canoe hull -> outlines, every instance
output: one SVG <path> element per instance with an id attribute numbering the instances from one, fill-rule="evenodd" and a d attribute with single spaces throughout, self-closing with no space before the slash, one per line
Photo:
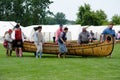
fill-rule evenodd
<path id="1" fill-rule="evenodd" d="M 111 40 L 110 41 L 106 40 L 102 43 L 87 44 L 80 45 L 76 44 L 69 44 L 67 45 L 68 53 L 66 54 L 70 55 L 74 55 L 85 56 L 107 56 L 111 54 L 113 50 L 114 46 L 114 42 L 113 38 L 109 35 L 107 35 L 111 37 Z M 58 54 L 59 50 L 59 49 L 58 45 L 57 45 L 53 43 L 47 43 L 43 44 L 43 53 L 50 54 Z M 32 52 L 36 52 L 36 48 L 33 42 L 24 42 L 23 47 L 23 51 Z"/>

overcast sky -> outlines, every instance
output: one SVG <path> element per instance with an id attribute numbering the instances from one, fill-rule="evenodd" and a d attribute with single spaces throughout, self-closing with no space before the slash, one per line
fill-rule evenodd
<path id="1" fill-rule="evenodd" d="M 58 12 L 63 12 L 66 16 L 67 19 L 72 20 L 76 20 L 77 16 L 76 13 L 77 15 L 78 9 L 81 5 L 84 5 L 84 3 L 90 4 L 92 10 L 94 10 L 94 11 L 102 9 L 107 15 L 108 19 L 110 20 L 114 14 L 116 14 L 120 15 L 120 0 L 50 0 L 55 2 L 50 5 L 50 10 L 55 14 Z"/>

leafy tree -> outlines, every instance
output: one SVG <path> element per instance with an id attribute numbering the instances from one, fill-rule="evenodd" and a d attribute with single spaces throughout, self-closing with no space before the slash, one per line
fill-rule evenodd
<path id="1" fill-rule="evenodd" d="M 46 17 L 46 24 L 52 25 L 57 24 L 57 23 L 54 17 Z"/>
<path id="2" fill-rule="evenodd" d="M 0 0 L 0 20 L 11 20 L 10 14 L 11 15 L 13 11 L 12 10 L 12 4 L 13 4 L 12 0 Z"/>
<path id="3" fill-rule="evenodd" d="M 14 21 L 22 23 L 22 19 L 24 14 L 24 10 L 23 6 L 24 0 L 13 0 L 13 11 L 12 15 L 11 15 Z"/>
<path id="4" fill-rule="evenodd" d="M 77 21 L 76 22 L 77 24 L 81 24 L 83 19 L 84 19 L 84 15 L 87 11 L 89 13 L 91 9 L 90 10 L 90 5 L 88 4 L 84 4 L 84 6 L 80 6 L 79 11 L 77 14 L 78 18 L 77 16 Z"/>
<path id="5" fill-rule="evenodd" d="M 116 14 L 112 17 L 112 22 L 116 25 L 120 25 L 120 16 Z"/>
<path id="6" fill-rule="evenodd" d="M 32 18 L 33 16 L 33 24 L 45 24 L 46 23 L 46 19 L 45 19 L 47 15 L 51 13 L 49 10 L 49 6 L 52 2 L 48 0 L 31 0 L 32 5 L 31 8 L 31 9 L 33 13 Z"/>
<path id="7" fill-rule="evenodd" d="M 86 12 L 83 17 L 84 17 L 81 23 L 81 25 L 99 25 L 99 18 L 97 17 L 96 16 L 94 12 Z"/>
<path id="8" fill-rule="evenodd" d="M 103 24 L 107 23 L 108 21 L 107 20 L 107 16 L 104 12 L 103 10 L 97 10 L 95 14 L 96 14 L 96 15 L 100 20 L 99 21 L 100 25 Z"/>
<path id="9" fill-rule="evenodd" d="M 58 12 L 57 14 L 56 12 L 55 19 L 58 25 L 59 24 L 66 24 L 67 21 L 64 13 L 60 12 Z"/>
<path id="10" fill-rule="evenodd" d="M 91 10 L 90 5 L 88 4 L 83 5 L 85 6 L 80 6 L 79 11 L 77 14 L 77 18 L 76 22 L 77 24 L 86 25 L 101 25 L 107 22 L 107 18 L 106 20 L 107 17 L 105 13 L 103 13 L 105 12 L 101 10 L 97 10 L 96 12 Z"/>
<path id="11" fill-rule="evenodd" d="M 8 20 L 6 21 L 10 20 L 14 21 L 19 22 L 24 26 L 30 25 L 33 24 L 46 24 L 46 17 L 48 14 L 52 14 L 51 13 L 49 10 L 49 5 L 53 2 L 49 0 L 0 0 L 0 20 Z"/>

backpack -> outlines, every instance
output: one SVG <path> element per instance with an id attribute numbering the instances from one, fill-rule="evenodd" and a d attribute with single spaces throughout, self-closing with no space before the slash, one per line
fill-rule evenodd
<path id="1" fill-rule="evenodd" d="M 20 29 L 16 29 L 18 30 L 15 30 L 15 40 L 22 40 L 22 31 Z"/>

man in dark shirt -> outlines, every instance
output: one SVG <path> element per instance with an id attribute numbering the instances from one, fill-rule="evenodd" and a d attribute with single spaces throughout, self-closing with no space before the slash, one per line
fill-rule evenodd
<path id="1" fill-rule="evenodd" d="M 65 53 L 67 53 L 66 42 L 67 39 L 66 34 L 68 32 L 68 28 L 66 27 L 65 26 L 63 33 L 62 31 L 59 37 L 58 36 L 58 41 L 59 51 L 58 58 L 60 58 L 61 54 L 64 54 L 64 56 L 63 56 L 65 59 Z"/>

